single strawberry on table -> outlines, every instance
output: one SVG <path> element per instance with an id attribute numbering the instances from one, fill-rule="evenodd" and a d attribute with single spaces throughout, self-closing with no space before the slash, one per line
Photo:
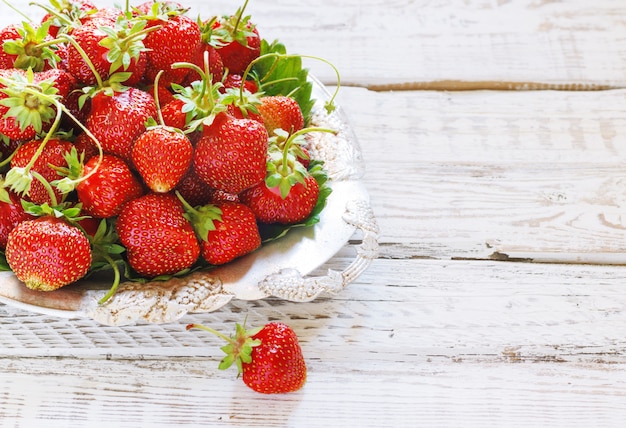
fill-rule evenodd
<path id="1" fill-rule="evenodd" d="M 229 342 L 221 349 L 227 354 L 219 365 L 219 369 L 228 369 L 234 362 L 246 385 L 257 392 L 269 394 L 293 392 L 302 388 L 306 381 L 307 375 L 306 363 L 296 334 L 293 329 L 281 322 L 271 322 L 260 328 L 247 331 L 243 326 L 237 324 L 235 337 L 228 337 L 207 326 L 196 324 L 188 324 L 186 329 L 198 328 L 212 333 Z"/>

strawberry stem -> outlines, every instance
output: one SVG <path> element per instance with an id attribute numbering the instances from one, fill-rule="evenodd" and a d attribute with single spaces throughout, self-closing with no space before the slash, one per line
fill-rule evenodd
<path id="1" fill-rule="evenodd" d="M 105 304 L 116 292 L 119 286 L 121 277 L 119 269 L 115 261 L 105 252 L 101 252 L 101 256 L 107 261 L 112 268 L 114 273 L 114 280 L 112 285 L 108 292 L 98 301 L 98 304 L 101 305 Z"/>
<path id="2" fill-rule="evenodd" d="M 307 127 L 309 128 L 304 128 L 290 135 L 284 144 L 283 150 L 282 167 L 282 172 L 283 176 L 287 176 L 290 172 L 289 170 L 288 159 L 291 146 L 297 137 L 304 134 L 312 132 L 323 132 L 335 134 L 338 132 L 332 129 L 319 127 Z"/>
<path id="3" fill-rule="evenodd" d="M 251 61 L 242 76 L 242 81 L 245 81 L 253 66 L 260 61 L 269 57 L 274 57 L 277 59 L 274 63 L 270 70 L 264 77 L 270 75 L 273 70 L 277 65 L 278 59 L 283 58 L 304 58 L 316 60 L 323 62 L 330 66 L 334 71 L 336 75 L 336 88 L 330 99 L 326 101 L 324 106 L 329 114 L 335 110 L 334 101 L 339 91 L 341 84 L 341 77 L 337 68 L 329 61 L 323 58 L 315 56 L 294 54 L 283 54 L 275 52 L 271 52 L 260 56 Z M 260 83 L 264 82 L 261 78 Z"/>
<path id="4" fill-rule="evenodd" d="M 14 11 L 23 17 L 29 22 L 32 22 L 32 20 L 29 16 L 25 14 L 10 3 L 9 2 L 5 0 L 1 0 L 2 2 Z"/>
<path id="5" fill-rule="evenodd" d="M 50 198 L 51 202 L 51 206 L 55 207 L 59 205 L 58 200 L 52 187 L 50 184 L 42 175 L 35 171 L 30 171 L 30 174 L 35 178 L 43 185 L 47 192 Z"/>
<path id="6" fill-rule="evenodd" d="M 234 345 L 236 343 L 235 340 L 221 333 L 214 329 L 201 324 L 189 324 L 186 326 L 186 330 L 195 329 L 199 329 L 212 333 L 217 336 L 221 338 L 229 343 Z"/>
<path id="7" fill-rule="evenodd" d="M 87 54 L 81 46 L 77 43 L 73 37 L 63 34 L 59 38 L 70 43 L 79 53 L 91 71 L 94 75 L 99 89 L 102 89 L 104 86 L 102 78 L 96 69 L 93 63 L 89 58 Z"/>
<path id="8" fill-rule="evenodd" d="M 231 33 L 233 38 L 235 38 L 245 10 L 248 4 L 248 0 L 245 0 L 245 1 L 243 5 L 237 12 L 237 19 L 234 27 L 232 33 Z"/>

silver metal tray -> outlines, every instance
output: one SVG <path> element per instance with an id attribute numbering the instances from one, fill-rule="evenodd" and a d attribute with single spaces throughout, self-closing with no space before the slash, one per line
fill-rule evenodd
<path id="1" fill-rule="evenodd" d="M 0 302 L 39 313 L 68 318 L 90 318 L 107 325 L 126 325 L 140 323 L 166 323 L 175 321 L 187 313 L 209 312 L 219 309 L 233 299 L 256 300 L 272 296 L 296 302 L 310 301 L 323 293 L 336 294 L 361 274 L 378 254 L 378 227 L 370 206 L 367 192 L 360 180 L 363 172 L 363 162 L 358 142 L 340 108 L 328 115 L 322 105 L 330 96 L 322 84 L 312 77 L 314 96 L 317 100 L 311 124 L 337 130 L 337 134 L 311 133 L 310 146 L 312 158 L 324 160 L 332 191 L 319 223 L 311 227 L 291 229 L 284 237 L 265 244 L 258 250 L 223 266 L 205 271 L 197 271 L 185 277 L 147 283 L 125 282 L 121 284 L 117 293 L 105 305 L 99 305 L 98 300 L 105 295 L 110 285 L 110 280 L 91 278 L 52 292 L 39 292 L 28 289 L 10 272 L 0 272 Z M 360 243 L 356 248 L 355 258 L 344 271 L 330 271 L 324 276 L 307 276 L 337 253 L 357 233 Z"/>

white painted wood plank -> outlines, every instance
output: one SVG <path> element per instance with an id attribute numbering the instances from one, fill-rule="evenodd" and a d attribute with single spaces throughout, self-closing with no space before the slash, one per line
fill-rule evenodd
<path id="1" fill-rule="evenodd" d="M 354 88 L 344 88 L 339 99 L 355 129 L 362 148 L 367 169 L 364 180 L 372 197 L 372 204 L 380 222 L 384 257 L 486 258 L 523 257 L 541 261 L 608 263 L 625 263 L 626 221 L 623 212 L 626 205 L 626 143 L 626 122 L 623 112 L 626 93 L 622 90 L 587 92 L 532 91 L 528 92 L 478 91 L 458 92 L 411 91 L 380 93 Z"/>
<path id="2" fill-rule="evenodd" d="M 626 10 L 615 0 L 599 0 L 592 3 L 575 0 L 558 1 L 519 0 L 515 1 L 478 0 L 459 2 L 454 0 L 416 1 L 399 0 L 391 2 L 350 0 L 337 3 L 326 0 L 303 2 L 252 0 L 248 7 L 264 38 L 282 40 L 291 52 L 325 57 L 341 70 L 345 84 L 379 88 L 464 88 L 531 89 L 535 88 L 582 89 L 622 86 L 626 83 Z M 200 0 L 186 0 L 184 4 L 190 6 L 192 15 L 212 16 L 234 12 L 239 3 L 226 0 L 211 1 L 210 5 Z M 326 82 L 335 82 L 335 76 L 331 69 L 323 63 L 312 61 L 308 64 L 312 71 Z M 13 0 L 12 4 L 37 19 L 43 15 L 38 8 L 28 7 L 28 0 Z M 0 27 L 21 19 L 1 3 Z M 115 0 L 98 0 L 98 6 L 112 6 Z"/>
<path id="3" fill-rule="evenodd" d="M 177 362 L 108 361 L 96 366 L 87 362 L 62 361 L 52 364 L 61 374 L 49 371 L 49 361 L 35 359 L 20 361 L 20 374 L 6 374 L 13 364 L 11 360 L 0 361 L 1 427 L 22 428 L 44 425 L 51 428 L 75 426 L 134 428 L 138 427 L 207 426 L 312 427 L 330 426 L 369 427 L 408 427 L 421 426 L 454 427 L 530 426 L 557 427 L 620 426 L 626 414 L 623 406 L 626 378 L 621 367 L 551 364 L 425 364 L 413 367 L 405 366 L 406 371 L 390 371 L 382 367 L 372 367 L 370 373 L 329 372 L 316 362 L 304 390 L 284 396 L 264 396 L 252 392 L 230 377 L 205 375 L 206 363 L 201 361 Z"/>
<path id="4" fill-rule="evenodd" d="M 108 359 L 151 360 L 206 357 L 215 363 L 220 359 L 219 341 L 206 333 L 185 331 L 185 325 L 191 321 L 210 325 L 225 333 L 233 331 L 235 322 L 242 322 L 247 316 L 248 325 L 257 325 L 268 320 L 287 320 L 298 333 L 307 359 L 323 361 L 324 367 L 367 372 L 372 364 L 423 364 L 429 362 L 463 361 L 476 363 L 545 362 L 626 364 L 626 295 L 623 284 L 626 267 L 516 263 L 488 261 L 392 260 L 380 259 L 354 283 L 338 295 L 308 303 L 291 303 L 272 299 L 252 302 L 235 302 L 214 313 L 188 316 L 173 324 L 118 327 L 101 326 L 89 320 L 66 320 L 45 316 L 34 316 L 22 310 L 0 306 L 0 358 L 37 357 L 101 360 Z M 338 257 L 322 269 L 336 268 L 347 261 Z M 360 357 L 352 362 L 355 352 Z"/>

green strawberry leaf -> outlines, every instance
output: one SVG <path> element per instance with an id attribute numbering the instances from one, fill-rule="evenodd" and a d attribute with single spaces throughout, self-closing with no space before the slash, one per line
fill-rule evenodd
<path id="1" fill-rule="evenodd" d="M 6 258 L 4 252 L 0 251 L 0 271 L 11 271 L 11 269 L 6 260 Z"/>
<path id="2" fill-rule="evenodd" d="M 302 60 L 298 55 L 281 57 L 280 55 L 286 55 L 286 50 L 285 46 L 277 41 L 269 43 L 265 40 L 261 40 L 261 56 L 268 54 L 278 54 L 280 56 L 270 55 L 266 58 L 261 58 L 253 65 L 253 72 L 258 78 L 261 85 L 261 91 L 266 95 L 288 95 L 297 101 L 302 111 L 306 124 L 309 121 L 315 101 L 312 97 L 312 84 L 308 79 L 308 69 L 302 67 Z"/>

